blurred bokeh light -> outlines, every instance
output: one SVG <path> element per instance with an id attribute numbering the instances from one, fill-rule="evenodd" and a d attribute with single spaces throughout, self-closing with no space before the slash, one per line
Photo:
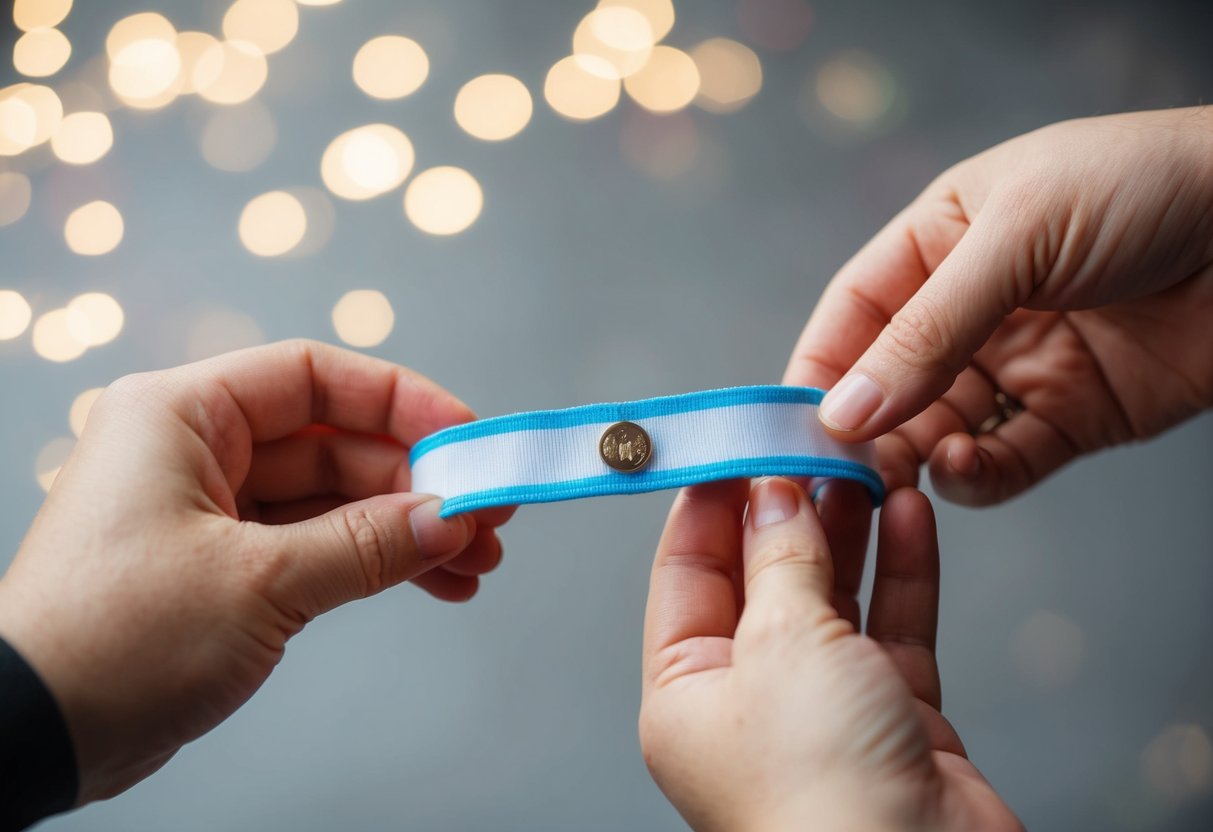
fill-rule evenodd
<path id="1" fill-rule="evenodd" d="M 13 65 L 19 73 L 32 77 L 44 77 L 54 75 L 67 63 L 71 54 L 71 43 L 62 32 L 53 28 L 35 28 L 24 33 L 17 41 L 13 48 Z"/>
<path id="2" fill-rule="evenodd" d="M 468 171 L 454 166 L 440 166 L 418 173 L 407 187 L 404 199 L 404 211 L 411 222 L 424 232 L 435 235 L 452 235 L 466 230 L 480 215 L 484 202 L 483 192 L 479 183 Z"/>
<path id="3" fill-rule="evenodd" d="M 623 78 L 638 72 L 646 65 L 656 40 L 651 25 L 645 16 L 634 9 L 623 6 L 610 6 L 599 8 L 589 13 L 580 23 L 574 33 L 572 46 L 575 57 L 598 59 L 580 62 L 584 69 L 608 77 Z"/>
<path id="4" fill-rule="evenodd" d="M 614 66 L 602 57 L 586 55 L 574 55 L 563 58 L 555 63 L 547 73 L 544 86 L 544 96 L 550 106 L 560 115 L 576 121 L 591 120 L 604 115 L 615 107 L 621 96 L 621 84 Z"/>
<path id="5" fill-rule="evenodd" d="M 201 97 L 214 103 L 229 105 L 242 103 L 252 98 L 262 88 L 268 77 L 268 64 L 264 54 L 253 44 L 242 41 L 222 41 L 210 45 L 198 56 L 192 75 L 193 86 Z"/>
<path id="6" fill-rule="evenodd" d="M 33 326 L 32 339 L 34 349 L 38 355 L 50 361 L 60 363 L 74 360 L 84 354 L 88 347 L 87 343 L 77 337 L 72 331 L 68 310 L 64 308 L 50 310 L 38 317 Z"/>
<path id="7" fill-rule="evenodd" d="M 351 346 L 364 348 L 376 346 L 384 341 L 392 331 L 395 321 L 395 314 L 386 296 L 377 290 L 356 290 L 347 293 L 340 298 L 333 308 L 331 316 L 334 329 L 340 339 Z"/>
<path id="8" fill-rule="evenodd" d="M 413 167 L 415 155 L 412 143 L 400 129 L 388 124 L 379 123 L 361 126 L 341 134 L 330 143 L 322 156 L 320 170 L 325 185 L 334 195 L 350 200 L 361 200 L 373 198 L 396 188 L 406 179 Z"/>
<path id="9" fill-rule="evenodd" d="M 62 102 L 51 87 L 29 83 L 18 83 L 6 88 L 0 88 L 0 156 L 20 154 L 49 140 L 58 128 L 63 116 Z"/>
<path id="10" fill-rule="evenodd" d="M 358 87 L 373 98 L 392 99 L 402 98 L 415 92 L 424 82 L 429 72 L 429 62 L 426 53 L 417 42 L 407 37 L 392 35 L 384 35 L 373 39 L 364 44 L 355 55 L 353 63 L 353 78 Z"/>
<path id="11" fill-rule="evenodd" d="M 84 430 L 90 412 L 96 401 L 105 390 L 99 387 L 85 390 L 76 396 L 71 403 L 69 411 L 69 425 L 75 437 L 80 437 Z"/>
<path id="12" fill-rule="evenodd" d="M 876 58 L 862 51 L 847 51 L 830 58 L 819 70 L 815 82 L 816 93 L 821 103 L 829 113 L 845 122 L 861 125 L 872 124 L 887 114 L 892 106 L 895 96 L 893 79 Z"/>
<path id="13" fill-rule="evenodd" d="M 661 40 L 669 33 L 675 22 L 675 8 L 672 0 L 599 0 L 598 9 L 603 9 L 612 7 L 630 9 L 640 13 L 645 19 L 648 25 L 650 37 L 654 43 Z"/>
<path id="14" fill-rule="evenodd" d="M 13 290 L 0 290 L 0 340 L 9 340 L 19 336 L 28 328 L 32 315 L 31 307 L 21 294 Z"/>
<path id="15" fill-rule="evenodd" d="M 228 10 L 223 18 L 222 29 L 226 39 L 250 44 L 265 55 L 279 51 L 289 44 L 297 34 L 299 22 L 299 12 L 294 0 L 237 0 Z"/>
<path id="16" fill-rule="evenodd" d="M 639 70 L 624 79 L 624 87 L 633 100 L 650 111 L 660 113 L 673 112 L 684 108 L 694 100 L 699 90 L 700 77 L 694 60 L 680 49 L 664 45 L 654 47 L 647 60 Z"/>
<path id="17" fill-rule="evenodd" d="M 95 256 L 107 254 L 119 245 L 124 235 L 124 223 L 121 213 L 112 203 L 102 200 L 95 200 L 77 208 L 68 215 L 64 228 L 64 236 L 68 246 L 75 253 L 88 256 Z"/>
<path id="18" fill-rule="evenodd" d="M 1142 12 L 1131 4 L 819 4 L 802 0 L 502 2 L 483 0 L 155 0 L 15 0 L 0 32 L 8 56 L 0 70 L 0 336 L 7 462 L 0 525 L 11 554 L 106 385 L 117 377 L 295 336 L 318 337 L 410 365 L 460 394 L 482 414 L 776 380 L 789 349 L 831 273 L 943 169 L 989 146 L 1052 121 L 1122 110 L 1187 106 L 1210 97 L 1213 6 L 1165 0 Z M 45 825 L 49 829 L 373 828 L 684 829 L 647 776 L 635 745 L 636 659 L 647 565 L 670 495 L 523 511 L 505 532 L 511 562 L 486 580 L 478 602 L 455 612 L 397 592 L 327 617 L 293 643 L 275 677 L 242 713 L 129 794 Z M 947 711 L 973 758 L 1033 829 L 1204 830 L 1213 811 L 1213 629 L 1201 624 L 1213 586 L 1213 530 L 1207 519 L 1213 439 L 1208 418 L 1156 442 L 1075 465 L 1028 496 L 981 515 L 940 503 L 946 570 L 940 648 Z"/>
<path id="19" fill-rule="evenodd" d="M 116 338 L 121 331 L 125 321 L 125 316 L 121 306 L 111 295 L 98 292 L 89 292 L 77 296 L 70 301 L 66 308 L 68 329 L 73 339 L 87 347 L 93 347 L 106 344 Z"/>
<path id="20" fill-rule="evenodd" d="M 5 226 L 16 222 L 22 218 L 28 210 L 32 195 L 31 185 L 28 177 L 21 173 L 12 171 L 0 171 L 0 226 Z"/>
<path id="21" fill-rule="evenodd" d="M 73 0 L 15 0 L 13 7 L 13 19 L 16 26 L 20 29 L 28 31 L 39 28 L 56 26 L 64 20 L 72 9 Z"/>
<path id="22" fill-rule="evenodd" d="M 74 448 L 75 443 L 74 439 L 67 437 L 59 437 L 46 444 L 39 452 L 35 458 L 34 469 L 35 479 L 43 491 L 49 492 L 61 468 Z"/>
<path id="23" fill-rule="evenodd" d="M 295 248 L 302 240 L 307 230 L 307 217 L 303 207 L 297 198 L 285 191 L 274 191 L 255 197 L 246 205 L 240 217 L 238 231 L 241 241 L 251 253 L 264 257 L 272 257 L 285 254 Z"/>
<path id="24" fill-rule="evenodd" d="M 215 169 L 231 172 L 247 172 L 257 167 L 267 159 L 277 143 L 277 128 L 272 115 L 262 103 L 254 99 L 240 105 L 218 110 L 209 115 L 199 137 L 200 150 L 204 159 Z"/>
<path id="25" fill-rule="evenodd" d="M 1168 726 L 1150 741 L 1142 753 L 1141 764 L 1143 777 L 1154 792 L 1170 802 L 1178 803 L 1195 796 L 1206 795 L 1213 791 L 1213 746 L 1207 733 L 1201 726 L 1193 724 L 1177 724 Z"/>
<path id="26" fill-rule="evenodd" d="M 51 139 L 52 150 L 62 162 L 78 165 L 90 164 L 104 156 L 113 145 L 113 133 L 111 124 L 105 113 L 82 111 L 65 116 Z"/>
<path id="27" fill-rule="evenodd" d="M 690 53 L 698 72 L 699 80 L 697 104 L 704 109 L 717 113 L 731 113 L 741 108 L 758 93 L 762 85 L 762 72 L 760 59 L 754 51 L 745 45 L 732 39 L 716 37 L 708 39 L 695 46 Z"/>
<path id="28" fill-rule="evenodd" d="M 461 88 L 455 99 L 454 110 L 455 119 L 462 128 L 471 135 L 487 141 L 500 141 L 517 135 L 530 121 L 533 105 L 530 94 L 523 83 L 515 77 L 502 74 L 488 74 L 472 79 Z"/>

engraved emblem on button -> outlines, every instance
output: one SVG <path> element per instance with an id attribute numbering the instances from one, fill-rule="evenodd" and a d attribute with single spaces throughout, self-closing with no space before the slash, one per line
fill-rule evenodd
<path id="1" fill-rule="evenodd" d="M 602 460 L 613 469 L 627 473 L 639 471 L 650 461 L 653 449 L 651 439 L 645 430 L 635 423 L 624 421 L 611 425 L 602 435 L 599 442 L 599 450 Z"/>

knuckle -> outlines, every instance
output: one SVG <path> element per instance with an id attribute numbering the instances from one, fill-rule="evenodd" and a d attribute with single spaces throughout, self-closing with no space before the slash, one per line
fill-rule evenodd
<path id="1" fill-rule="evenodd" d="M 1012 220 L 1036 215 L 1036 208 L 1047 195 L 1056 194 L 1058 181 L 1057 174 L 1042 168 L 1029 167 L 1018 171 L 1013 175 L 999 182 L 990 195 L 990 208 L 1001 217 Z"/>
<path id="2" fill-rule="evenodd" d="M 364 583 L 364 594 L 368 596 L 375 594 L 393 583 L 397 544 L 392 533 L 366 509 L 356 508 L 339 513 L 344 532 Z"/>
<path id="3" fill-rule="evenodd" d="M 125 375 L 110 383 L 98 398 L 90 412 L 90 419 L 96 418 L 105 419 L 107 414 L 128 412 L 145 408 L 148 404 L 161 396 L 167 385 L 167 381 L 163 372 L 145 372 Z"/>
<path id="4" fill-rule="evenodd" d="M 272 598 L 277 597 L 292 568 L 293 560 L 289 549 L 263 534 L 257 524 L 241 520 L 232 530 L 230 548 L 242 555 L 237 562 L 242 565 L 246 582 L 256 595 Z"/>
<path id="5" fill-rule="evenodd" d="M 786 657 L 802 655 L 806 646 L 810 644 L 816 630 L 838 616 L 828 606 L 806 605 L 790 600 L 767 600 L 760 609 L 748 607 L 736 631 L 735 640 L 738 649 L 747 654 L 762 654 L 781 662 Z"/>
<path id="6" fill-rule="evenodd" d="M 313 339 L 302 337 L 296 337 L 279 342 L 278 348 L 288 352 L 296 352 L 306 354 L 315 354 L 331 347 L 324 343 Z"/>
<path id="7" fill-rule="evenodd" d="M 766 542 L 763 547 L 760 561 L 763 569 L 794 567 L 825 568 L 830 561 L 822 547 L 784 537 Z"/>
<path id="8" fill-rule="evenodd" d="M 790 639 L 799 627 L 799 621 L 803 616 L 799 615 L 785 604 L 776 603 L 765 606 L 760 615 L 754 615 L 742 622 L 748 626 L 738 628 L 737 637 L 752 649 L 760 649 L 783 643 Z"/>
<path id="9" fill-rule="evenodd" d="M 893 317 L 885 330 L 886 352 L 897 361 L 919 370 L 939 367 L 941 361 L 948 357 L 952 349 L 952 341 L 944 316 L 934 303 L 921 297 L 908 304 Z"/>
<path id="10" fill-rule="evenodd" d="M 157 387 L 161 383 L 158 379 L 159 374 L 151 372 L 128 374 L 120 377 L 111 383 L 102 394 L 102 398 L 113 400 L 136 400 L 143 397 L 148 391 Z"/>

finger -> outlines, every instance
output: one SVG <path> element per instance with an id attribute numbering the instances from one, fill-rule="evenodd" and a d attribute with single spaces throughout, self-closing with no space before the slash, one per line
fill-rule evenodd
<path id="1" fill-rule="evenodd" d="M 473 512 L 478 528 L 498 528 L 510 520 L 516 512 L 517 506 L 502 506 L 483 509 Z"/>
<path id="2" fill-rule="evenodd" d="M 955 247 L 923 285 L 896 313 L 843 379 L 824 398 L 818 413 L 824 425 L 839 438 L 855 441 L 871 439 L 907 421 L 944 393 L 1001 321 L 1026 299 L 1034 287 L 1033 260 L 1022 255 L 1031 250 L 1029 234 L 1007 216 L 1020 217 L 1024 212 L 987 204 Z"/>
<path id="3" fill-rule="evenodd" d="M 751 491 L 748 518 L 744 532 L 743 553 L 746 604 L 744 621 L 764 621 L 773 616 L 788 617 L 794 622 L 810 628 L 837 616 L 830 602 L 834 584 L 833 566 L 824 529 L 812 504 L 799 486 L 785 478 L 773 477 L 760 481 Z"/>
<path id="4" fill-rule="evenodd" d="M 995 397 L 995 389 L 986 374 L 970 366 L 959 375 L 947 393 L 921 413 L 888 434 L 877 438 L 877 455 L 881 475 L 889 492 L 901 487 L 917 487 L 920 467 L 928 461 L 941 441 L 955 432 L 974 433 L 998 408 Z"/>
<path id="5" fill-rule="evenodd" d="M 918 698 L 914 703 L 919 718 L 926 730 L 928 741 L 932 750 L 967 757 L 967 752 L 959 735 L 949 721 L 940 713 L 939 709 Z"/>
<path id="6" fill-rule="evenodd" d="M 264 502 L 291 501 L 318 494 L 341 494 L 352 500 L 362 499 L 376 494 L 409 491 L 409 469 L 406 449 L 399 443 L 381 436 L 345 432 L 322 426 L 311 426 L 284 438 L 254 445 L 249 473 L 242 484 L 239 497 Z"/>
<path id="7" fill-rule="evenodd" d="M 797 343 L 784 376 L 784 383 L 824 387 L 832 387 L 866 350 L 904 302 L 915 293 L 964 233 L 967 222 L 949 192 L 933 186 L 893 219 L 840 270 L 827 287 Z"/>
<path id="8" fill-rule="evenodd" d="M 345 505 L 327 514 L 288 526 L 262 527 L 267 549 L 272 552 L 269 573 L 273 579 L 266 591 L 272 601 L 307 620 L 349 601 L 372 595 L 451 560 L 469 544 L 475 532 L 475 521 L 466 514 L 445 519 L 439 517 L 440 501 L 426 495 L 392 493 Z"/>
<path id="9" fill-rule="evenodd" d="M 464 403 L 423 376 L 388 362 L 316 342 L 296 340 L 238 351 L 159 374 L 179 415 L 208 445 L 234 489 L 243 478 L 250 443 L 279 439 L 312 424 L 324 424 L 354 432 L 387 435 L 406 446 L 438 429 L 474 418 Z"/>
<path id="10" fill-rule="evenodd" d="M 914 445 L 898 429 L 875 439 L 879 472 L 887 493 L 902 487 L 917 487 L 920 469 L 923 461 Z"/>
<path id="11" fill-rule="evenodd" d="M 479 579 L 474 576 L 457 575 L 441 566 L 411 579 L 412 583 L 439 600 L 455 603 L 466 602 L 477 594 L 479 587 Z"/>
<path id="12" fill-rule="evenodd" d="M 1029 410 L 1017 414 L 988 433 L 973 437 L 966 434 L 955 434 L 942 441 L 931 456 L 929 467 L 932 483 L 939 494 L 949 500 L 966 505 L 983 506 L 1001 502 L 1021 493 L 1076 457 L 1078 452 L 1073 443 L 1057 428 Z"/>
<path id="13" fill-rule="evenodd" d="M 920 413 L 897 428 L 897 432 L 909 441 L 915 452 L 920 464 L 925 463 L 941 439 L 956 432 L 975 433 L 988 418 L 999 412 L 995 388 L 984 374 L 972 367 L 967 367 L 956 379 L 949 390 Z"/>
<path id="14" fill-rule="evenodd" d="M 901 489 L 888 496 L 881 510 L 876 567 L 867 631 L 870 636 L 882 644 L 899 668 L 916 697 L 938 710 L 941 703 L 940 681 L 935 655 L 939 586 L 939 553 L 934 517 L 929 501 L 924 495 L 911 489 Z"/>
<path id="15" fill-rule="evenodd" d="M 478 528 L 476 534 L 466 549 L 442 566 L 445 570 L 457 575 L 468 576 L 478 576 L 492 571 L 501 563 L 503 548 L 500 540 L 491 528 Z"/>
<path id="16" fill-rule="evenodd" d="M 732 637 L 738 621 L 733 577 L 741 549 L 741 529 L 748 485 L 746 479 L 702 484 L 683 489 L 674 502 L 658 547 L 652 570 L 645 618 L 643 656 L 643 677 L 646 688 L 709 667 L 728 664 L 728 647 L 724 642 Z"/>
<path id="17" fill-rule="evenodd" d="M 873 510 L 871 498 L 865 487 L 858 483 L 841 480 L 830 480 L 817 492 L 815 502 L 834 565 L 834 589 L 831 605 L 858 630 L 860 625 L 860 612 L 858 595 L 862 579 Z"/>
<path id="18" fill-rule="evenodd" d="M 289 501 L 264 503 L 248 500 L 239 506 L 239 519 L 269 525 L 282 525 L 299 522 L 325 514 L 351 502 L 351 496 L 342 494 L 326 494 Z M 514 507 L 483 510 L 470 513 L 478 531 L 498 528 L 506 522 L 514 512 Z"/>

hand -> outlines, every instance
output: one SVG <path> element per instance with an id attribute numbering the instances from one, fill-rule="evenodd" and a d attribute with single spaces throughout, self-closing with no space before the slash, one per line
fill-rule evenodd
<path id="1" fill-rule="evenodd" d="M 840 440 L 868 440 L 899 428 L 878 442 L 882 471 L 890 488 L 916 483 L 919 466 L 928 461 L 936 491 L 957 502 L 979 505 L 999 502 L 1030 487 L 1076 456 L 1161 432 L 1213 404 L 1213 178 L 1213 108 L 1192 108 L 1063 122 L 1011 140 L 946 171 L 841 269 L 826 290 L 792 355 L 785 382 L 835 387 L 822 403 L 821 419 Z M 988 433 L 978 429 L 998 411 L 994 395 L 1001 390 L 1026 408 Z"/>
<path id="2" fill-rule="evenodd" d="M 940 685 L 934 653 L 938 592 L 938 551 L 932 513 L 924 495 L 905 488 L 890 495 L 881 513 L 879 552 L 866 637 L 858 634 L 857 601 L 870 517 L 862 487 L 834 481 L 820 494 L 821 519 L 801 488 L 789 480 L 769 479 L 754 486 L 745 517 L 747 486 L 744 480 L 686 488 L 674 505 L 654 563 L 646 620 L 640 735 L 645 758 L 658 785 L 693 827 L 700 830 L 1019 829 L 1019 823 L 967 758 L 958 737 L 940 713 Z"/>
<path id="3" fill-rule="evenodd" d="M 62 470 L 0 587 L 0 632 L 38 672 L 61 706 L 76 749 L 81 804 L 119 793 L 156 770 L 183 745 L 219 724 L 255 692 L 281 658 L 287 640 L 324 611 L 410 579 L 441 599 L 464 600 L 476 592 L 478 575 L 495 567 L 502 552 L 492 528 L 508 519 L 508 510 L 438 519 L 439 500 L 408 491 L 408 446 L 431 431 L 474 418 L 465 405 L 420 375 L 382 361 L 316 343 L 288 342 L 235 353 L 173 370 L 129 376 L 113 384 L 96 403 L 78 445 Z"/>

